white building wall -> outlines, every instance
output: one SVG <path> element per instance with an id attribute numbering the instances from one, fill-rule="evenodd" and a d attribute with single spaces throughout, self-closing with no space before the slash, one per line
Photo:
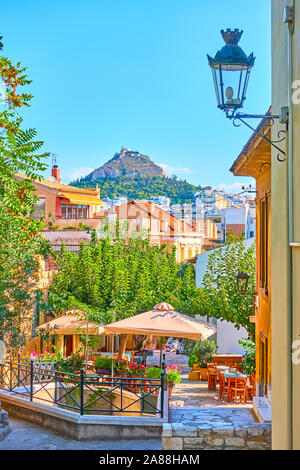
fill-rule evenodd
<path id="1" fill-rule="evenodd" d="M 248 334 L 244 327 L 238 330 L 232 323 L 226 321 L 222 321 L 218 319 L 217 322 L 217 348 L 218 346 L 217 353 L 220 354 L 244 354 L 245 350 L 239 345 L 238 341 L 243 338 L 247 338 Z"/>

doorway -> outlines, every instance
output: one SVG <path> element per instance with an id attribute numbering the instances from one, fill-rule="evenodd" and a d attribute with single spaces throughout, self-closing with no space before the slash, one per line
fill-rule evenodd
<path id="1" fill-rule="evenodd" d="M 259 347 L 260 353 L 260 373 L 261 381 L 259 385 L 259 396 L 265 396 L 267 395 L 268 373 L 268 340 L 266 336 L 261 332 L 260 333 Z"/>
<path id="2" fill-rule="evenodd" d="M 66 357 L 70 356 L 73 352 L 73 335 L 64 335 L 64 353 L 65 357 Z"/>

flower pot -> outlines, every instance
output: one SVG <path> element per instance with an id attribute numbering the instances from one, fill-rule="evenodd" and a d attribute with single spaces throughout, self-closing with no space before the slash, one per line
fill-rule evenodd
<path id="1" fill-rule="evenodd" d="M 192 366 L 192 370 L 199 370 L 200 366 L 199 368 L 199 364 L 193 364 Z"/>
<path id="2" fill-rule="evenodd" d="M 171 396 L 174 388 L 176 384 L 172 382 L 169 382 L 168 385 L 168 392 L 169 400 Z"/>
<path id="3" fill-rule="evenodd" d="M 200 380 L 203 381 L 207 381 L 208 379 L 208 372 L 207 368 L 201 368 L 199 369 L 200 375 Z"/>
<path id="4" fill-rule="evenodd" d="M 97 374 L 100 375 L 111 375 L 111 368 L 101 367 L 96 367 L 95 369 Z"/>

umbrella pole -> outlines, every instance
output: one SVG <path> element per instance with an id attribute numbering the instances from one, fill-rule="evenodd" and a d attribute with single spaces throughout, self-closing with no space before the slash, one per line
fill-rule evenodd
<path id="1" fill-rule="evenodd" d="M 87 370 L 88 354 L 88 336 L 89 332 L 88 329 L 89 325 L 88 318 L 88 314 L 86 314 L 86 333 L 85 350 L 85 372 L 87 375 Z"/>
<path id="2" fill-rule="evenodd" d="M 114 340 L 115 336 L 113 333 L 112 338 L 112 343 L 111 347 L 112 351 L 112 363 L 111 374 L 113 380 L 114 374 L 114 364 L 113 360 L 114 348 Z M 115 322 L 116 315 L 116 311 L 114 309 L 113 314 L 113 322 Z"/>
<path id="3" fill-rule="evenodd" d="M 111 373 L 113 379 L 114 376 L 114 364 L 113 360 L 114 348 L 114 341 L 115 335 L 112 335 L 112 347 L 111 345 L 112 353 L 112 362 Z"/>
<path id="4" fill-rule="evenodd" d="M 162 340 L 161 342 L 160 347 L 160 368 L 162 368 L 162 359 L 163 349 L 161 348 L 163 348 L 162 344 Z"/>

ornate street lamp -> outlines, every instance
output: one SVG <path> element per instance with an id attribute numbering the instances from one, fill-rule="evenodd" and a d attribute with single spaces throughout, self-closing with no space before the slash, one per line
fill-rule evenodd
<path id="1" fill-rule="evenodd" d="M 225 46 L 221 50 L 217 52 L 214 58 L 207 56 L 212 71 L 218 107 L 225 112 L 227 117 L 231 118 L 234 117 L 236 110 L 242 108 L 245 100 L 251 70 L 256 60 L 252 52 L 248 57 L 243 50 L 238 44 L 243 33 L 237 29 L 232 30 L 229 29 L 220 31 L 225 42 Z"/>
<path id="2" fill-rule="evenodd" d="M 240 272 L 236 277 L 237 284 L 237 288 L 239 292 L 243 295 L 245 294 L 247 289 L 250 276 L 250 275 L 244 272 Z"/>
<path id="3" fill-rule="evenodd" d="M 220 30 L 226 45 L 217 52 L 214 58 L 207 55 L 209 64 L 212 72 L 217 101 L 218 108 L 225 112 L 227 118 L 231 119 L 234 126 L 238 127 L 243 123 L 253 131 L 276 148 L 279 153 L 277 159 L 284 162 L 285 158 L 280 157 L 286 153 L 276 144 L 284 141 L 286 137 L 286 130 L 279 130 L 277 140 L 270 140 L 266 135 L 266 125 L 272 126 L 275 119 L 279 119 L 280 123 L 288 125 L 288 107 L 281 107 L 279 115 L 274 115 L 270 113 L 262 114 L 249 114 L 238 112 L 243 106 L 246 99 L 246 95 L 251 71 L 255 62 L 255 58 L 253 52 L 248 56 L 238 44 L 244 31 L 227 29 L 227 30 Z M 259 119 L 262 121 L 257 128 L 251 126 L 245 119 Z"/>

